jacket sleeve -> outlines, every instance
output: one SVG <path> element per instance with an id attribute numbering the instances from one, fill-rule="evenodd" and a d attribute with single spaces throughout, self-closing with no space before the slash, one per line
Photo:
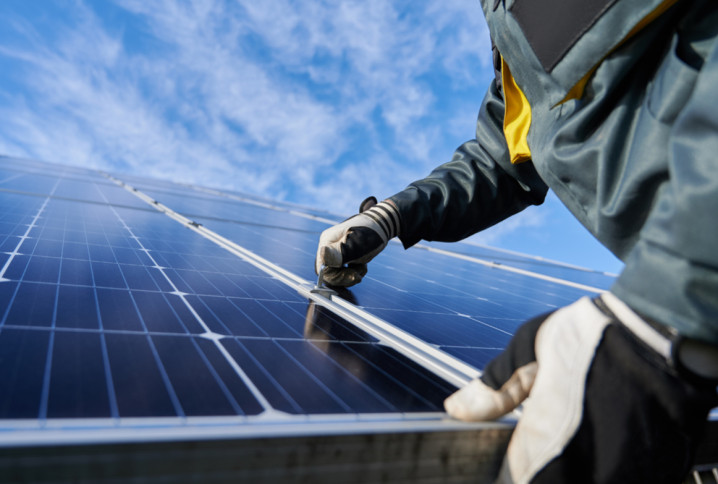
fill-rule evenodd
<path id="1" fill-rule="evenodd" d="M 668 175 L 659 190 L 650 213 L 640 233 L 639 240 L 627 256 L 625 268 L 612 291 L 638 312 L 656 320 L 668 323 L 684 335 L 718 343 L 718 157 L 718 58 L 718 39 L 714 39 L 712 47 L 698 73 L 694 88 L 687 102 L 678 114 L 669 132 L 668 147 Z"/>
<path id="2" fill-rule="evenodd" d="M 477 122 L 476 138 L 464 144 L 457 149 L 451 161 L 436 168 L 426 178 L 412 183 L 403 191 L 389 198 L 398 206 L 401 217 L 400 239 L 406 249 L 421 240 L 454 241 L 465 238 L 506 218 L 533 204 L 537 205 L 542 203 L 547 192 L 547 186 L 539 176 L 530 161 L 515 165 L 511 164 L 503 130 L 504 102 L 493 81 L 482 103 Z"/>

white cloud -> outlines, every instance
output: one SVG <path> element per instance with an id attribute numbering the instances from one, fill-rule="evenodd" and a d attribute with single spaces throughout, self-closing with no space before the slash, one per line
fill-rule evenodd
<path id="1" fill-rule="evenodd" d="M 425 175 L 431 168 L 450 159 L 454 148 L 473 135 L 476 113 L 486 85 L 493 76 L 489 40 L 477 0 L 413 2 L 409 0 L 236 0 L 136 0 L 52 2 L 43 3 L 48 12 L 33 18 L 5 7 L 0 18 L 0 153 L 233 190 L 351 214 L 366 195 L 386 197 Z M 510 243 L 524 237 L 533 248 L 551 244 L 545 225 L 559 226 L 555 199 L 551 198 L 543 209 L 531 209 L 479 236 L 484 243 Z"/>
<path id="2" fill-rule="evenodd" d="M 271 197 L 286 196 L 302 204 L 319 205 L 329 200 L 341 211 L 349 211 L 368 193 L 390 194 L 452 156 L 444 140 L 458 117 L 439 102 L 448 95 L 428 79 L 437 73 L 453 80 L 453 88 L 484 90 L 483 83 L 466 73 L 486 63 L 480 53 L 486 36 L 479 7 L 474 1 L 422 3 L 383 0 L 294 2 L 281 0 L 226 2 L 222 1 L 156 2 L 118 0 L 116 4 L 131 15 L 127 24 L 117 24 L 96 10 L 77 1 L 68 18 L 57 18 L 54 32 L 42 32 L 20 17 L 3 21 L 21 40 L 0 49 L 0 57 L 22 69 L 23 92 L 8 92 L 0 113 L 8 121 L 0 130 L 0 148 L 30 157 L 228 188 Z M 466 133 L 470 133 L 477 106 L 468 106 Z"/>

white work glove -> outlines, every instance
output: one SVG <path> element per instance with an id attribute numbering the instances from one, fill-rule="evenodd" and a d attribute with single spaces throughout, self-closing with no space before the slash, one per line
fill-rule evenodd
<path id="1" fill-rule="evenodd" d="M 455 418 L 473 421 L 491 420 L 510 412 L 523 402 L 523 411 L 514 431 L 497 482 L 524 483 L 678 483 L 689 472 L 696 442 L 705 426 L 708 411 L 717 404 L 715 376 L 716 364 L 691 368 L 673 360 L 690 360 L 680 356 L 683 341 L 665 327 L 645 321 L 614 295 L 608 293 L 595 300 L 584 298 L 562 309 L 527 322 L 517 332 L 503 353 L 489 363 L 481 377 L 446 399 L 444 408 Z M 718 348 L 700 342 L 704 356 L 717 356 Z"/>
<path id="2" fill-rule="evenodd" d="M 392 201 L 386 200 L 377 204 L 375 197 L 370 197 L 361 204 L 360 213 L 324 231 L 320 237 L 315 262 L 315 271 L 319 275 L 323 265 L 326 266 L 322 275 L 324 283 L 334 286 L 348 287 L 359 283 L 367 271 L 367 263 L 386 247 L 389 240 L 399 234 L 400 222 L 399 212 Z"/>

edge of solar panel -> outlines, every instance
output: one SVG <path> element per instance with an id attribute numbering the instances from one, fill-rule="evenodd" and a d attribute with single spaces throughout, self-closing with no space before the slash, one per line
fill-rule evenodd
<path id="1" fill-rule="evenodd" d="M 93 444 L 115 456 L 118 462 L 135 461 L 134 452 L 127 444 L 158 443 L 162 450 L 157 453 L 177 453 L 195 456 L 202 453 L 201 442 L 219 441 L 256 459 L 262 451 L 251 450 L 251 445 L 242 450 L 240 442 L 258 440 L 277 443 L 283 438 L 307 446 L 327 444 L 357 448 L 357 440 L 363 436 L 396 436 L 392 445 L 405 452 L 408 445 L 425 452 L 429 448 L 447 458 L 446 454 L 467 456 L 448 465 L 444 462 L 420 476 L 445 481 L 479 475 L 488 476 L 495 472 L 514 423 L 512 418 L 489 424 L 467 424 L 448 419 L 441 412 L 368 414 L 364 415 L 330 414 L 288 416 L 282 413 L 266 412 L 258 417 L 206 417 L 118 419 L 47 419 L 40 427 L 35 420 L 7 422 L 0 419 L 0 472 L 0 476 L 23 472 L 47 458 L 48 452 L 83 458 L 89 456 L 87 444 Z M 144 206 L 129 204 L 128 208 L 160 211 L 245 260 L 249 261 L 296 290 L 304 297 L 350 320 L 354 324 L 373 335 L 382 343 L 393 347 L 457 386 L 479 373 L 476 369 L 382 320 L 364 309 L 342 299 L 328 300 L 311 292 L 312 284 L 190 220 L 130 186 L 124 180 L 143 181 L 134 177 L 117 178 L 104 173 L 105 183 L 119 185 L 143 201 Z M 238 200 L 326 223 L 337 220 L 332 214 L 259 198 L 188 185 L 183 187 L 208 195 Z M 355 453 L 347 452 L 343 458 L 337 458 L 329 464 L 343 466 L 342 477 L 346 478 L 373 461 L 361 455 L 371 443 L 364 442 Z M 508 260 L 496 261 L 482 260 L 480 254 L 459 252 L 447 254 L 452 257 L 478 259 L 478 263 L 514 271 Z M 40 175 L 49 164 L 0 156 L 0 161 L 30 165 L 31 171 Z M 317 459 L 305 459 L 305 470 L 314 475 L 328 472 L 326 465 Z M 276 477 L 271 465 L 260 465 L 247 474 L 256 479 Z M 395 475 L 397 481 L 410 475 L 417 481 L 415 455 L 410 466 Z M 82 179 L 92 173 L 82 169 L 51 165 Z M 44 468 L 46 477 L 66 468 L 65 464 L 55 462 Z M 25 463 L 17 466 L 18 451 L 32 448 Z M 569 285 L 598 292 L 606 290 L 564 280 Z M 232 474 L 230 459 L 217 467 Z M 718 417 L 714 411 L 711 415 L 712 436 L 715 440 L 715 421 Z M 519 264 L 533 260 L 530 256 L 511 254 L 520 259 Z M 146 470 L 162 467 L 156 458 Z M 380 468 L 385 472 L 393 466 L 386 461 Z M 545 278 L 545 274 L 529 272 L 531 277 Z M 157 181 L 163 188 L 171 188 L 173 184 Z M 183 447 L 182 442 L 194 443 L 194 447 Z M 197 470 L 191 464 L 184 471 Z M 281 476 L 288 477 L 284 466 Z M 79 202 L 99 203 L 88 199 Z M 91 181 L 98 182 L 94 172 Z M 541 261 L 551 266 L 552 261 Z"/>

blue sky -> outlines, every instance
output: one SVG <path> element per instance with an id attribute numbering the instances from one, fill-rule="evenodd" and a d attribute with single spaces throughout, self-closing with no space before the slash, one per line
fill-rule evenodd
<path id="1" fill-rule="evenodd" d="M 492 73 L 489 40 L 478 1 L 322 0 L 153 1 L 137 0 L 50 1 L 2 0 L 0 8 L 0 151 L 4 154 L 234 190 L 349 214 L 365 196 L 388 197 L 450 158 L 455 148 L 473 136 L 477 110 Z M 608 271 L 619 272 L 621 264 L 584 231 L 552 194 L 547 202 L 477 236 L 478 242 Z"/>

